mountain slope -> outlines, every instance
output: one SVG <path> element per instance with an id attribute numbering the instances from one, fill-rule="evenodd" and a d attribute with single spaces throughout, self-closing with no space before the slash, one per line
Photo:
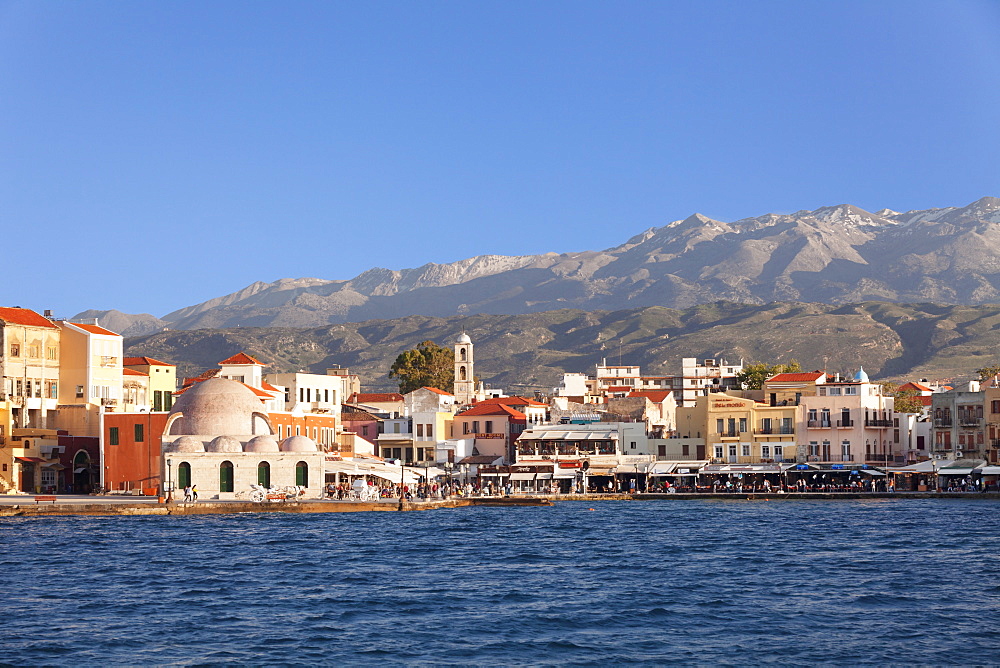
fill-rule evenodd
<path id="1" fill-rule="evenodd" d="M 514 257 L 486 255 L 447 264 L 429 264 L 409 270 L 371 269 L 350 280 L 292 279 L 253 284 L 243 290 L 164 315 L 171 329 L 261 326 L 306 327 L 412 315 L 521 314 L 567 308 L 587 310 L 653 306 L 680 308 L 721 300 L 758 304 L 786 300 L 840 304 L 870 300 L 978 304 L 1000 302 L 1000 199 L 985 197 L 967 206 L 901 213 L 888 210 L 871 213 L 847 204 L 788 214 L 772 214 L 725 223 L 698 214 L 634 236 L 625 243 L 607 250 Z"/>
<path id="2" fill-rule="evenodd" d="M 325 372 L 326 367 L 345 366 L 360 374 L 365 388 L 382 391 L 396 387 L 386 374 L 397 354 L 429 339 L 448 346 L 460 332 L 467 331 L 476 343 L 476 374 L 485 381 L 513 392 L 550 391 L 566 372 L 591 372 L 603 357 L 611 363 L 641 364 L 646 375 L 678 373 L 681 357 L 784 361 L 796 357 L 805 368 L 854 373 L 862 365 L 873 377 L 946 379 L 972 377 L 974 369 L 996 362 L 1000 343 L 1000 306 L 946 306 L 869 302 L 857 304 L 774 303 L 761 305 L 720 302 L 679 310 L 656 307 L 618 311 L 584 311 L 569 309 L 522 315 L 418 316 L 301 329 L 269 327 L 165 332 L 127 340 L 128 355 L 146 355 L 178 363 L 180 376 L 195 375 L 242 349 L 256 356 L 276 371 Z"/>

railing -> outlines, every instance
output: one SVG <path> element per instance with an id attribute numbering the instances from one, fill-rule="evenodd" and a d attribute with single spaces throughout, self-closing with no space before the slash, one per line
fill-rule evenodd
<path id="1" fill-rule="evenodd" d="M 733 430 L 725 430 L 718 433 L 718 436 L 723 437 L 738 437 L 740 434 L 740 432 Z"/>
<path id="2" fill-rule="evenodd" d="M 953 423 L 952 422 L 951 418 L 934 418 L 934 427 L 951 427 Z"/>
<path id="3" fill-rule="evenodd" d="M 831 421 L 815 420 L 807 420 L 807 428 L 831 428 Z"/>
<path id="4" fill-rule="evenodd" d="M 884 428 L 893 426 L 893 420 L 873 419 L 869 419 L 865 421 L 865 427 L 871 427 Z"/>
<path id="5" fill-rule="evenodd" d="M 847 455 L 831 454 L 826 456 L 818 455 L 807 455 L 807 462 L 853 462 L 854 460 L 853 455 Z"/>
<path id="6" fill-rule="evenodd" d="M 854 427 L 854 421 L 849 419 L 847 420 L 837 420 L 836 424 L 838 428 L 847 428 Z"/>
<path id="7" fill-rule="evenodd" d="M 763 435 L 794 435 L 795 433 L 794 427 L 763 427 L 754 432 Z"/>
<path id="8" fill-rule="evenodd" d="M 117 406 L 119 400 L 111 398 L 101 398 L 101 406 Z"/>
<path id="9" fill-rule="evenodd" d="M 958 421 L 960 426 L 965 427 L 977 427 L 981 426 L 982 422 L 982 418 L 968 417 L 964 417 L 960 416 Z"/>

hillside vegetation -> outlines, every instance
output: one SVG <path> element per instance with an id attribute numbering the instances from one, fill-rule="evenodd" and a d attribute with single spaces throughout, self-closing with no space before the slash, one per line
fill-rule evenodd
<path id="1" fill-rule="evenodd" d="M 460 332 L 467 332 L 475 343 L 476 375 L 487 383 L 513 393 L 548 392 L 559 383 L 563 372 L 591 372 L 604 357 L 609 364 L 640 364 L 645 375 L 678 374 L 682 357 L 776 361 L 799 360 L 804 368 L 853 373 L 861 365 L 873 378 L 898 380 L 919 378 L 957 380 L 975 377 L 974 369 L 997 362 L 1000 351 L 1000 305 L 958 306 L 872 302 L 843 305 L 785 302 L 762 305 L 719 302 L 683 309 L 672 309 L 658 306 L 616 311 L 585 311 L 568 309 L 526 314 L 435 317 L 413 316 L 309 328 L 251 327 L 170 331 L 126 340 L 128 355 L 146 355 L 178 364 L 178 376 L 196 375 L 241 349 L 256 356 L 273 371 L 300 371 L 323 374 L 328 367 L 343 366 L 360 375 L 366 390 L 388 390 L 396 387 L 386 374 L 396 355 L 428 339 L 449 347 Z"/>

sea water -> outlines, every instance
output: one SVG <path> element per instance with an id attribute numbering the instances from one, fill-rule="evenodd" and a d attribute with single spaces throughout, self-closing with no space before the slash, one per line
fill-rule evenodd
<path id="1" fill-rule="evenodd" d="M 0 662 L 19 665 L 358 664 L 510 665 L 707 664 L 994 664 L 1000 662 L 1000 589 L 997 522 L 1000 503 L 986 500 L 694 501 L 566 502 L 550 507 L 482 507 L 399 513 L 257 514 L 174 517 L 65 517 L 0 519 L 0 610 L 3 614 Z"/>

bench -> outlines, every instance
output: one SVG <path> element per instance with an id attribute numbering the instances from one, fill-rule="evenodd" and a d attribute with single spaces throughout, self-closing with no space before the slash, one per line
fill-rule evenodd
<path id="1" fill-rule="evenodd" d="M 269 501 L 285 501 L 287 496 L 283 493 L 275 493 L 273 494 L 267 494 L 265 498 Z"/>
<path id="2" fill-rule="evenodd" d="M 39 496 L 35 496 L 34 499 L 37 505 L 40 502 L 50 502 L 54 504 L 58 498 L 54 495 L 41 495 Z"/>

